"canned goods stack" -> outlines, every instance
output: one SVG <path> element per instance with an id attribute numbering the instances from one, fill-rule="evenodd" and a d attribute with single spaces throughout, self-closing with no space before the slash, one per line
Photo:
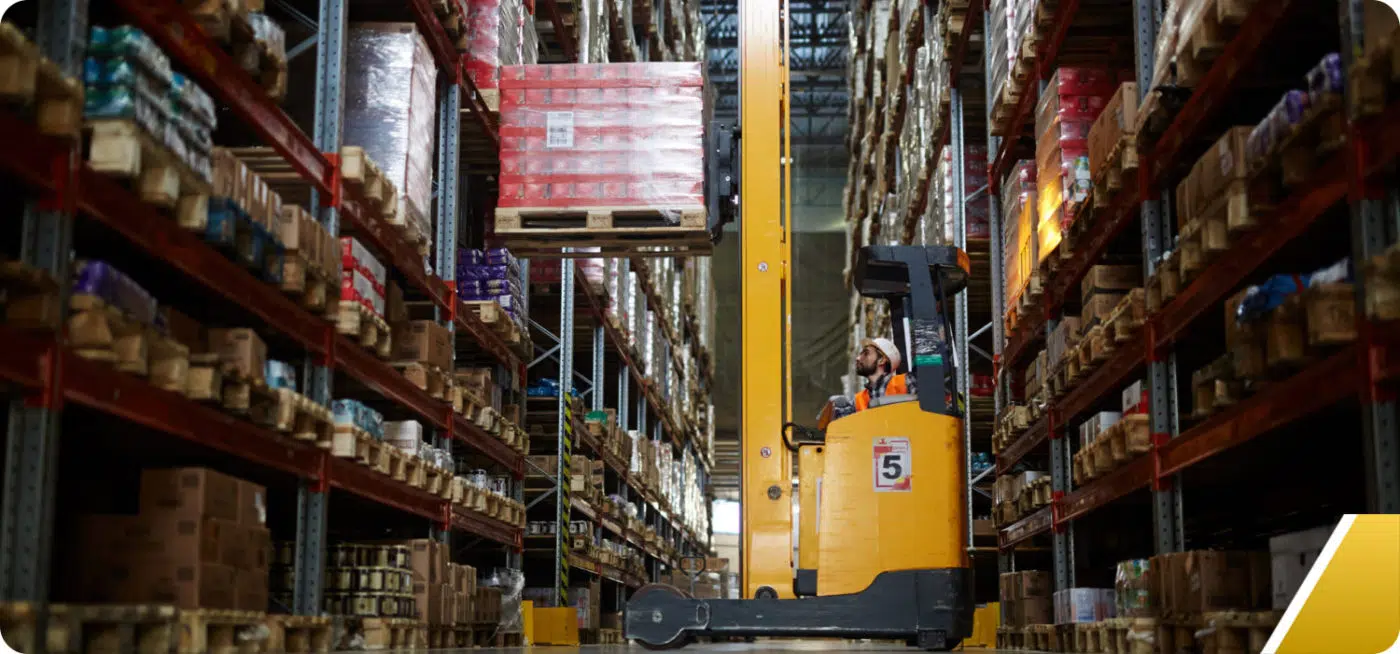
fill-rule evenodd
<path id="1" fill-rule="evenodd" d="M 419 613 L 414 594 L 414 582 L 409 545 L 341 543 L 328 548 L 324 583 L 323 610 L 329 614 L 363 617 L 417 618 Z M 277 542 L 273 574 L 274 596 L 290 607 L 292 590 L 295 586 L 295 546 L 293 542 Z"/>

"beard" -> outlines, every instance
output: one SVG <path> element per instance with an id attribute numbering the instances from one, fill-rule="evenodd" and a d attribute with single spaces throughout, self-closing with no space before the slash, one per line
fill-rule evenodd
<path id="1" fill-rule="evenodd" d="M 858 362 L 856 365 L 856 373 L 861 376 L 868 376 L 875 373 L 877 367 L 872 363 L 863 364 Z"/>

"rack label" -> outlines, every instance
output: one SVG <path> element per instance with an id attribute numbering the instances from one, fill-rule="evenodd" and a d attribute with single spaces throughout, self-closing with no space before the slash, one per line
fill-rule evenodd
<path id="1" fill-rule="evenodd" d="M 910 439 L 903 437 L 885 437 L 875 439 L 873 443 L 873 486 L 875 492 L 910 492 L 912 488 L 912 457 Z"/>
<path id="2" fill-rule="evenodd" d="M 547 135 L 546 148 L 574 148 L 574 113 L 570 111 L 564 112 L 546 112 L 546 129 Z"/>

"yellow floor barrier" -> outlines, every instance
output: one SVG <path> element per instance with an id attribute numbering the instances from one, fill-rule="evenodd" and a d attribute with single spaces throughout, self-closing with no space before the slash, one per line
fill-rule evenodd
<path id="1" fill-rule="evenodd" d="M 972 632 L 969 637 L 964 639 L 962 648 L 990 648 L 996 645 L 996 632 L 999 626 L 1000 614 L 999 603 L 994 602 L 975 608 Z"/>

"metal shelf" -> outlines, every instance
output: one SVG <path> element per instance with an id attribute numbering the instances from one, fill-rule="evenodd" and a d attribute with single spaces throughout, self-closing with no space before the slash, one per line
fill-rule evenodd
<path id="1" fill-rule="evenodd" d="M 998 535 L 999 539 L 999 548 L 1003 550 L 1014 549 L 1016 545 L 1027 541 L 1035 536 L 1049 532 L 1053 526 L 1053 505 L 1043 507 L 1000 531 Z"/>
<path id="2" fill-rule="evenodd" d="M 1323 214 L 1346 196 L 1348 185 L 1345 158 L 1348 148 L 1344 148 L 1313 174 L 1307 183 L 1293 193 L 1273 213 L 1258 220 L 1259 228 L 1245 236 L 1223 253 L 1169 303 L 1150 319 L 1155 325 L 1156 341 L 1154 346 L 1160 351 L 1170 346 L 1193 321 L 1237 290 L 1247 277 L 1281 249 L 1299 237 Z"/>
<path id="3" fill-rule="evenodd" d="M 1106 251 L 1108 247 L 1124 230 L 1127 226 L 1137 220 L 1141 198 L 1125 190 L 1119 192 L 1102 215 L 1100 224 L 1092 228 L 1091 235 L 1083 242 L 1076 245 L 1074 255 L 1066 262 L 1062 263 L 1058 271 L 1047 282 L 1044 297 L 1045 311 L 1057 315 L 1066 298 L 1073 295 L 1090 269 Z"/>
<path id="4" fill-rule="evenodd" d="M 1047 440 L 1051 430 L 1049 424 L 1050 416 L 1047 410 L 1029 428 L 1022 436 L 997 455 L 996 469 L 998 474 L 1007 474 L 1023 458 L 1044 444 Z"/>
<path id="5" fill-rule="evenodd" d="M 1289 378 L 1267 387 L 1257 394 L 1191 428 L 1156 449 L 1161 459 L 1159 477 L 1165 478 L 1199 462 L 1350 397 L 1357 397 L 1364 384 L 1361 347 L 1353 345 L 1311 365 Z"/>
<path id="6" fill-rule="evenodd" d="M 1279 27 L 1290 4 L 1295 7 L 1308 3 L 1284 0 L 1276 2 L 1256 2 L 1237 32 L 1200 82 L 1191 92 L 1190 97 L 1161 136 L 1150 153 L 1140 153 L 1140 176 L 1146 183 L 1139 185 L 1144 197 L 1151 197 L 1167 183 L 1168 176 L 1174 172 L 1187 146 L 1201 139 L 1213 118 L 1228 108 L 1228 101 L 1252 63 L 1263 54 L 1265 42 Z"/>
<path id="7" fill-rule="evenodd" d="M 451 510 L 451 520 L 454 528 L 481 535 L 486 538 L 513 548 L 517 551 L 523 549 L 523 529 L 517 526 L 507 524 L 498 520 L 486 518 L 476 513 L 467 511 L 460 507 L 453 506 Z"/>
<path id="8" fill-rule="evenodd" d="M 1144 454 L 1101 477 L 1065 495 L 1055 503 L 1056 513 L 1055 521 L 1057 525 L 1077 519 L 1134 491 L 1149 486 L 1152 477 L 1154 460 L 1152 454 Z"/>
<path id="9" fill-rule="evenodd" d="M 413 19 L 438 65 L 439 70 L 447 75 L 450 82 L 456 83 L 461 70 L 459 64 L 460 58 L 456 48 L 448 36 L 444 27 L 432 8 L 429 0 L 407 0 L 406 5 L 413 15 Z"/>
<path id="10" fill-rule="evenodd" d="M 1033 351 L 1033 346 L 1043 341 L 1045 337 L 1045 320 L 1044 313 L 1040 312 L 1037 317 L 1027 321 L 1024 327 L 1019 328 L 1015 333 L 1013 338 L 1008 338 L 1001 357 L 1000 367 L 1015 369 L 1024 357 Z M 994 316 L 994 319 L 1003 320 L 1005 315 L 1000 316 Z"/>
<path id="11" fill-rule="evenodd" d="M 1145 354 L 1145 346 L 1140 346 L 1140 342 L 1131 342 L 1119 346 L 1118 350 L 1086 379 L 1065 395 L 1054 407 L 1058 427 L 1063 427 L 1104 397 L 1124 385 L 1129 375 L 1143 365 Z"/>

